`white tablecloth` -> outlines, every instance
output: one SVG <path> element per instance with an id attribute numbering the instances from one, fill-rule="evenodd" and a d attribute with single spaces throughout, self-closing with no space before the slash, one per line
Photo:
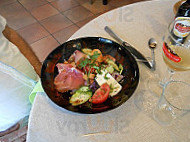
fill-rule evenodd
<path id="1" fill-rule="evenodd" d="M 68 111 L 57 106 L 49 100 L 45 94 L 38 94 L 34 102 L 29 121 L 27 140 L 29 142 L 75 142 L 108 142 L 106 141 L 114 142 L 118 141 L 123 142 L 181 142 L 186 142 L 190 141 L 190 125 L 189 121 L 190 115 L 187 114 L 183 117 L 174 121 L 170 126 L 160 126 L 152 117 L 151 111 L 145 111 L 137 105 L 135 103 L 140 91 L 146 87 L 146 83 L 147 75 L 154 74 L 142 64 L 139 64 L 140 76 L 140 81 L 137 89 L 132 97 L 125 103 L 116 109 L 106 112 L 98 114 L 79 114 Z M 161 54 L 162 38 L 167 28 L 167 25 L 174 19 L 173 6 L 178 0 L 161 0 L 159 1 L 150 1 L 137 3 L 129 5 L 113 10 L 98 17 L 87 24 L 74 34 L 70 39 L 89 36 L 100 36 L 112 39 L 104 30 L 105 25 L 109 26 L 120 36 L 134 46 L 146 56 L 150 56 L 150 50 L 147 45 L 147 42 L 150 37 L 154 37 L 158 42 L 158 47 L 155 52 L 156 53 L 157 73 L 164 75 L 166 67 L 163 62 Z M 189 80 L 189 73 L 185 72 L 183 75 L 188 82 Z M 150 108 L 155 104 L 150 104 Z"/>

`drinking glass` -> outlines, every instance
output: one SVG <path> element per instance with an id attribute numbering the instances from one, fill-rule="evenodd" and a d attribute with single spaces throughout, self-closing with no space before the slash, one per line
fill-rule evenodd
<path id="1" fill-rule="evenodd" d="M 162 93 L 157 105 L 153 111 L 153 116 L 156 121 L 163 125 L 168 125 L 174 120 L 184 115 L 188 112 L 190 111 L 190 84 L 182 81 L 170 81 L 164 84 Z"/>
<path id="2" fill-rule="evenodd" d="M 169 24 L 168 29 L 164 38 L 164 40 L 162 50 L 163 59 L 166 64 L 168 67 L 168 73 L 165 77 L 160 83 L 161 85 L 168 81 L 172 80 L 172 76 L 174 75 L 175 71 L 183 71 L 190 70 L 190 37 L 189 33 L 190 29 L 190 21 L 183 21 L 183 22 L 179 20 L 175 20 Z M 183 24 L 180 24 L 184 22 L 184 26 Z"/>

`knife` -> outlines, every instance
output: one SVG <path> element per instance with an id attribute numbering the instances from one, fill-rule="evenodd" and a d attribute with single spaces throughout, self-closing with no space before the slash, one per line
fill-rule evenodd
<path id="1" fill-rule="evenodd" d="M 152 69 L 152 67 L 151 63 L 147 60 L 145 56 L 138 51 L 128 43 L 127 42 L 123 40 L 117 35 L 107 26 L 104 27 L 106 28 L 104 28 L 107 33 L 121 44 L 126 48 L 124 49 L 127 49 L 131 54 L 132 52 L 132 55 L 136 57 L 138 60 L 142 61 L 142 63 L 144 63 L 148 68 Z"/>

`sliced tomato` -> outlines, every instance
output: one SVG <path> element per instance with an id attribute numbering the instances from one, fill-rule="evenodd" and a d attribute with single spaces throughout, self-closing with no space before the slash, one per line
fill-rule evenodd
<path id="1" fill-rule="evenodd" d="M 96 91 L 92 97 L 89 101 L 93 103 L 94 104 L 99 104 L 105 102 L 109 96 L 110 88 L 110 87 L 107 83 L 103 83 L 105 84 L 102 84 L 100 88 L 97 90 Z"/>

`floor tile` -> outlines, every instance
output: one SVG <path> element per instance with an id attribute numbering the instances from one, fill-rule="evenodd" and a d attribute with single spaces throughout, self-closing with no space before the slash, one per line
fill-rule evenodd
<path id="1" fill-rule="evenodd" d="M 36 21 L 18 2 L 14 2 L 14 3 L 4 6 L 0 8 L 0 14 L 6 18 L 7 20 L 8 25 L 12 28 L 16 30 L 23 27 L 31 24 L 36 22 Z"/>
<path id="2" fill-rule="evenodd" d="M 39 23 L 36 23 L 32 24 L 16 31 L 30 44 L 35 42 L 49 35 L 49 34 Z"/>
<path id="3" fill-rule="evenodd" d="M 79 5 L 79 3 L 74 0 L 57 0 L 59 1 L 55 1 L 51 3 L 55 8 L 62 12 L 63 11 L 67 11 L 65 10 L 71 9 L 71 8 Z"/>
<path id="4" fill-rule="evenodd" d="M 16 2 L 16 0 L 0 0 L 0 7 L 5 5 L 10 4 L 14 2 Z"/>
<path id="5" fill-rule="evenodd" d="M 73 26 L 70 26 L 64 29 L 53 34 L 53 35 L 61 45 L 63 43 L 66 42 L 79 28 L 75 25 L 71 25 Z"/>
<path id="6" fill-rule="evenodd" d="M 26 9 L 30 11 L 31 9 L 32 11 L 32 9 L 37 7 L 48 3 L 46 0 L 18 0 Z"/>
<path id="7" fill-rule="evenodd" d="M 115 6 L 109 4 L 109 1 L 107 5 L 103 5 L 102 2 L 102 0 L 94 0 L 93 4 L 91 4 L 88 2 L 87 2 L 81 5 L 83 6 L 90 11 L 95 14 L 96 14 L 108 11 L 115 8 Z"/>
<path id="8" fill-rule="evenodd" d="M 94 15 L 95 14 L 93 14 L 88 10 L 85 8 L 81 6 L 76 6 L 78 7 L 75 7 L 67 11 L 63 12 L 64 15 L 69 18 L 72 22 L 76 23 L 80 21 L 84 20 Z"/>
<path id="9" fill-rule="evenodd" d="M 56 9 L 49 4 L 45 4 L 47 5 L 40 6 L 31 10 L 31 14 L 38 20 L 42 20 L 51 16 L 55 15 L 59 13 Z"/>
<path id="10" fill-rule="evenodd" d="M 54 33 L 69 26 L 73 24 L 70 20 L 63 15 L 62 14 L 58 14 L 58 15 L 53 16 L 45 19 L 39 22 L 51 33 Z"/>
<path id="11" fill-rule="evenodd" d="M 76 23 L 77 26 L 80 27 L 84 26 L 86 24 L 95 18 L 97 17 L 95 16 L 91 16 L 93 17 L 90 17 L 82 21 Z"/>
<path id="12" fill-rule="evenodd" d="M 49 37 L 46 37 L 32 44 L 31 45 L 32 48 L 35 53 L 41 62 L 43 62 L 47 56 L 48 56 L 51 51 L 60 45 L 52 36 L 47 36 Z"/>

